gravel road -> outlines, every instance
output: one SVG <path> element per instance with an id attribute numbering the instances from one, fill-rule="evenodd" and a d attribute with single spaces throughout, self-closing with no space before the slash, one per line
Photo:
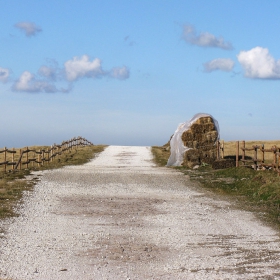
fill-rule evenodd
<path id="1" fill-rule="evenodd" d="M 6 229 L 0 240 L 0 279 L 68 279 L 218 279 L 280 279 L 280 242 L 278 232 L 263 224 L 251 213 L 239 210 L 231 203 L 220 199 L 212 194 L 201 189 L 185 175 L 173 169 L 156 167 L 153 163 L 150 147 L 132 147 L 110 146 L 91 162 L 81 166 L 72 166 L 50 171 L 37 172 L 32 176 L 41 177 L 33 191 L 25 193 L 22 204 L 18 207 L 19 217 L 0 222 L 0 227 Z"/>

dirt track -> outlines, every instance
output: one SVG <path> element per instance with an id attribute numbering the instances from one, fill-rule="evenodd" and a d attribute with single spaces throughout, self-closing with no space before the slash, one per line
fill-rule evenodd
<path id="1" fill-rule="evenodd" d="M 272 229 L 263 225 L 251 213 L 238 210 L 228 202 L 220 200 L 210 193 L 206 193 L 189 181 L 186 176 L 172 169 L 155 167 L 151 161 L 152 157 L 148 147 L 122 147 L 110 146 L 98 157 L 87 165 L 69 167 L 57 170 L 43 172 L 40 181 L 35 188 L 34 192 L 26 194 L 23 205 L 19 210 L 20 216 L 5 222 L 2 226 L 6 228 L 6 233 L 0 241 L 0 276 L 15 279 L 280 279 L 280 245 L 278 233 Z"/>

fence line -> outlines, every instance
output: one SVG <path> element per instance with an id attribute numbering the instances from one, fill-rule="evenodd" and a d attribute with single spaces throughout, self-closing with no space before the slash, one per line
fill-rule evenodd
<path id="1" fill-rule="evenodd" d="M 256 170 L 266 169 L 270 168 L 278 172 L 280 176 L 280 147 L 275 146 L 274 144 L 271 148 L 265 149 L 264 144 L 260 145 L 253 145 L 248 148 L 245 141 L 236 141 L 236 152 L 235 157 L 236 167 L 242 166 L 245 167 L 251 167 Z M 224 160 L 224 141 L 218 143 L 218 149 L 219 151 L 217 155 L 218 160 L 220 157 Z M 267 153 L 272 153 L 273 160 L 268 161 L 264 158 Z M 253 157 L 246 156 L 247 151 L 253 152 Z"/>
<path id="2" fill-rule="evenodd" d="M 17 152 L 15 148 L 9 149 L 5 147 L 3 150 L 0 150 L 0 154 L 4 152 L 4 161 L 0 162 L 0 166 L 4 165 L 3 171 L 7 173 L 7 167 L 12 165 L 12 170 L 21 170 L 24 165 L 27 170 L 31 162 L 33 167 L 35 163 L 39 167 L 46 163 L 53 162 L 54 159 L 57 158 L 59 159 L 60 155 L 61 155 L 67 151 L 71 151 L 74 147 L 81 146 L 94 145 L 89 141 L 82 137 L 76 137 L 67 141 L 63 141 L 60 145 L 54 144 L 50 148 L 46 149 L 34 150 L 36 149 L 30 149 L 27 147 L 19 150 L 19 156 L 18 160 L 15 160 L 15 155 Z M 9 161 L 7 158 L 7 154 L 11 154 L 11 158 Z M 32 155 L 29 153 L 33 153 Z"/>

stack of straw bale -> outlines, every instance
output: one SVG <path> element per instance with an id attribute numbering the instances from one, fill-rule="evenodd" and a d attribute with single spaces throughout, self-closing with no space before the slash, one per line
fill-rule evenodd
<path id="1" fill-rule="evenodd" d="M 184 162 L 183 164 L 191 168 L 196 165 L 199 165 L 203 163 L 212 164 L 215 160 L 217 156 L 217 147 L 216 143 L 218 139 L 219 135 L 214 123 L 213 119 L 209 116 L 210 117 L 200 117 L 197 121 L 193 123 L 189 129 L 183 132 L 182 136 L 182 140 L 185 146 L 191 149 L 185 152 L 184 158 Z"/>

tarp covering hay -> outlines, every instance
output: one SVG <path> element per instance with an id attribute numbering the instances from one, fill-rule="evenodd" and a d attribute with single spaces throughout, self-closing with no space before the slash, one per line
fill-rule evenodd
<path id="1" fill-rule="evenodd" d="M 185 165 L 189 167 L 192 167 L 198 164 L 205 163 L 211 163 L 215 161 L 217 153 L 217 148 L 216 144 L 219 139 L 219 126 L 217 121 L 210 114 L 200 113 L 195 115 L 192 119 L 184 123 L 179 124 L 177 129 L 172 137 L 170 141 L 170 146 L 171 154 L 168 161 L 167 166 L 178 166 Z"/>

